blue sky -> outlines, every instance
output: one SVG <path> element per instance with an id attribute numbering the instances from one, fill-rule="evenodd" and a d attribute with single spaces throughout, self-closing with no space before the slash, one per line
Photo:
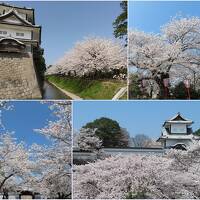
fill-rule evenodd
<path id="1" fill-rule="evenodd" d="M 89 1 L 81 2 L 76 1 L 72 2 L 68 1 L 63 2 L 59 1 L 50 2 L 46 1 L 34 1 L 12 2 L 7 2 L 16 6 L 21 6 L 30 7 L 35 9 L 35 19 L 37 25 L 42 25 L 42 47 L 44 48 L 45 56 L 47 64 L 52 64 L 56 62 L 59 58 L 63 56 L 65 52 L 72 48 L 76 42 L 81 40 L 85 37 L 90 36 L 97 36 L 109 38 L 113 38 L 113 30 L 112 23 L 115 19 L 121 12 L 120 3 L 119 1 L 114 2 L 104 1 L 99 2 L 95 1 L 93 2 Z"/>
<path id="2" fill-rule="evenodd" d="M 47 104 L 41 104 L 40 101 L 14 101 L 9 104 L 14 105 L 14 109 L 9 111 L 3 111 L 2 118 L 3 123 L 7 131 L 14 131 L 16 135 L 14 135 L 17 139 L 19 141 L 23 141 L 30 145 L 33 143 L 42 144 L 50 144 L 50 141 L 44 136 L 32 130 L 38 128 L 43 128 L 47 123 L 47 119 L 52 120 L 56 119 L 55 118 L 55 117 L 49 109 Z"/>
<path id="3" fill-rule="evenodd" d="M 129 4 L 129 27 L 131 28 L 135 28 L 142 31 L 147 32 L 159 33 L 160 29 L 161 26 L 168 22 L 173 17 L 180 13 L 184 16 L 199 16 L 200 18 L 200 2 L 196 1 L 130 1 Z"/>
<path id="4" fill-rule="evenodd" d="M 186 118 L 190 119 L 194 121 L 193 130 L 200 128 L 200 117 L 199 113 L 200 105 L 200 101 L 94 101 L 88 101 L 80 102 L 82 101 L 74 102 L 73 110 L 74 118 L 74 129 L 79 130 L 83 125 L 96 119 L 102 117 L 106 117 L 110 118 L 119 122 L 120 126 L 126 128 L 129 132 L 131 136 L 138 134 L 145 134 L 153 138 L 158 138 L 161 132 L 161 128 L 164 121 L 171 118 L 179 112 Z"/>

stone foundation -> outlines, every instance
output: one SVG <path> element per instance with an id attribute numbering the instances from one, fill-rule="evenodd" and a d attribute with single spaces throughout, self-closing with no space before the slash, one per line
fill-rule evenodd
<path id="1" fill-rule="evenodd" d="M 0 99 L 38 99 L 42 98 L 38 83 L 36 76 L 34 65 L 33 61 L 32 54 L 28 53 L 0 53 Z"/>

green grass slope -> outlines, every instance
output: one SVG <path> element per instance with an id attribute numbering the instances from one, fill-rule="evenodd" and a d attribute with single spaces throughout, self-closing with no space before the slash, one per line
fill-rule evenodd
<path id="1" fill-rule="evenodd" d="M 78 78 L 66 77 L 52 76 L 48 76 L 47 75 L 46 80 L 55 84 L 59 87 L 65 90 L 75 94 L 79 96 L 84 99 L 112 99 L 112 98 L 120 88 L 126 85 L 126 83 L 124 82 L 119 81 L 115 80 L 91 80 Z"/>

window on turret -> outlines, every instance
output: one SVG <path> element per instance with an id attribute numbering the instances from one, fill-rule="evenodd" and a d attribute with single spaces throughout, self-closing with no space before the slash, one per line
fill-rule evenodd
<path id="1" fill-rule="evenodd" d="M 7 35 L 7 31 L 0 31 L 0 35 Z"/>
<path id="2" fill-rule="evenodd" d="M 24 33 L 16 33 L 16 36 L 24 37 Z"/>

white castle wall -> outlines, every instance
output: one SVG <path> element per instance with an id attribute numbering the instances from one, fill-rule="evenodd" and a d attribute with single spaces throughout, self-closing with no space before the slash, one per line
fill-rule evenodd
<path id="1" fill-rule="evenodd" d="M 172 140 L 166 140 L 166 147 L 170 147 L 173 146 L 178 143 L 182 143 L 186 145 L 186 146 L 190 146 L 192 143 L 192 141 L 190 140 L 184 140 L 178 139 L 174 139 Z"/>
<path id="2" fill-rule="evenodd" d="M 25 30 L 12 28 L 8 28 L 4 27 L 6 28 L 0 28 L 0 31 L 5 31 L 8 33 L 6 34 L 1 34 L 0 32 L 0 38 L 1 36 L 4 37 L 12 37 L 18 39 L 24 39 L 31 40 L 31 31 L 29 30 Z M 16 33 L 24 33 L 24 36 L 17 36 Z"/>
<path id="3" fill-rule="evenodd" d="M 172 124 L 171 127 L 171 133 L 173 133 L 186 134 L 187 132 L 187 128 L 186 124 Z"/>

